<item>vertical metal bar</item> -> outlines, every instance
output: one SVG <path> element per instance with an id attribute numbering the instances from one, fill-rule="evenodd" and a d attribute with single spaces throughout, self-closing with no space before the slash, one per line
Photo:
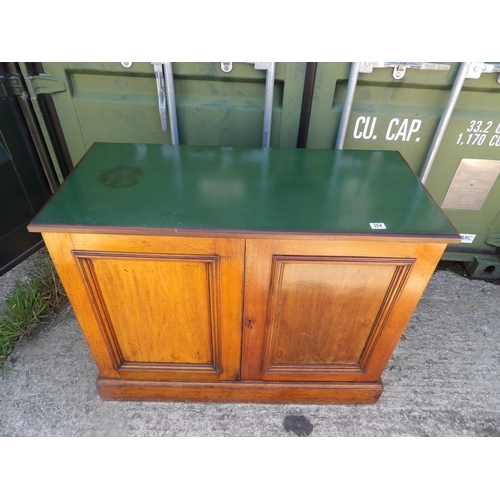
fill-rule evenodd
<path id="1" fill-rule="evenodd" d="M 54 138 L 53 144 L 57 147 L 60 168 L 63 175 L 65 178 L 75 168 L 72 160 L 57 112 L 52 95 L 50 94 L 42 94 L 38 96 L 38 101 L 46 118 L 46 123 L 50 125 L 51 134 Z M 28 68 L 30 73 L 40 74 L 45 72 L 42 63 L 38 62 L 32 62 Z"/>
<path id="2" fill-rule="evenodd" d="M 263 132 L 262 141 L 262 147 L 266 148 L 270 147 L 271 128 L 273 99 L 274 92 L 275 70 L 276 62 L 271 62 L 273 63 L 269 63 L 266 73 L 265 105 L 264 110 Z"/>
<path id="3" fill-rule="evenodd" d="M 462 63 L 458 72 L 445 108 L 426 158 L 420 177 L 421 182 L 425 184 L 427 180 L 440 145 L 444 136 L 448 124 L 469 70 L 471 63 Z"/>
<path id="4" fill-rule="evenodd" d="M 344 105 L 339 126 L 339 129 L 335 149 L 343 149 L 347 130 L 348 123 L 351 111 L 361 63 L 352 63 L 351 66 Z"/>
<path id="5" fill-rule="evenodd" d="M 304 87 L 302 101 L 301 113 L 299 122 L 299 126 L 297 142 L 297 148 L 306 148 L 311 115 L 315 81 L 318 62 L 307 62 L 304 83 Z"/>
<path id="6" fill-rule="evenodd" d="M 164 72 L 163 63 L 153 62 L 155 76 L 157 87 L 158 101 L 158 105 L 160 117 L 160 121 L 162 129 L 162 131 L 167 132 L 168 130 L 167 118 L 166 101 L 165 89 Z"/>
<path id="7" fill-rule="evenodd" d="M 179 143 L 178 128 L 174 85 L 173 70 L 171 62 L 164 62 L 164 69 L 166 88 L 167 99 L 168 105 L 168 109 L 170 128 L 171 139 L 172 145 L 178 145 Z"/>

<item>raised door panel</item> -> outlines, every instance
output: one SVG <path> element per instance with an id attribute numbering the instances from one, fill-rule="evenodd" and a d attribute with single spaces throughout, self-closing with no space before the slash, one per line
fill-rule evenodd
<path id="1" fill-rule="evenodd" d="M 247 245 L 247 257 L 244 322 L 246 326 L 243 345 L 242 378 L 249 380 L 292 381 L 374 381 L 379 379 L 387 359 L 400 336 L 418 298 L 410 287 L 406 290 L 411 276 L 419 277 L 421 269 L 414 273 L 418 259 L 418 244 L 398 244 L 396 249 L 389 244 L 382 243 L 314 242 L 248 240 Z"/>
<path id="2" fill-rule="evenodd" d="M 215 281 L 219 273 L 217 256 L 205 257 L 153 255 L 94 253 L 75 253 L 88 285 L 88 289 L 100 320 L 103 333 L 121 371 L 141 370 L 146 371 L 211 373 L 216 375 L 220 370 L 220 358 L 218 346 L 220 342 L 220 329 L 217 321 L 218 297 Z"/>
<path id="3" fill-rule="evenodd" d="M 125 379 L 162 380 L 230 380 L 239 378 L 239 352 L 241 321 L 241 288 L 243 257 L 243 242 L 224 240 L 205 240 L 206 248 L 184 239 L 187 244 L 184 253 L 169 253 L 170 238 L 160 238 L 140 245 L 141 239 L 134 237 L 128 245 L 122 243 L 126 236 L 106 237 L 101 246 L 97 237 L 87 236 L 83 238 L 75 237 L 76 247 L 70 250 L 77 272 L 71 279 L 80 278 L 83 290 L 79 291 L 86 294 L 92 307 L 82 310 L 83 299 L 73 304 L 78 318 L 88 323 L 91 313 L 90 328 L 82 326 L 87 336 L 97 344 L 99 353 L 104 353 L 105 376 Z M 182 249 L 182 242 L 178 238 L 172 246 L 177 251 Z M 125 251 L 116 251 L 121 246 Z"/>
<path id="4" fill-rule="evenodd" d="M 286 372 L 298 370 L 316 372 L 328 371 L 332 369 L 359 372 L 363 353 L 369 344 L 368 340 L 378 332 L 383 315 L 382 306 L 386 310 L 390 303 L 383 303 L 399 266 L 394 261 L 378 262 L 371 259 L 358 259 L 354 261 L 343 259 L 331 259 L 322 257 L 290 258 L 275 256 L 273 260 L 273 277 L 269 299 L 269 315 L 265 341 L 265 351 L 263 367 L 266 372 Z M 404 270 L 409 264 L 402 264 Z"/>

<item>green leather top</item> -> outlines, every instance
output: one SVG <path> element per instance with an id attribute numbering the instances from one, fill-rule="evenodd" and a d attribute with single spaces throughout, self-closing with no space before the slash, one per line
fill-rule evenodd
<path id="1" fill-rule="evenodd" d="M 101 232 L 106 228 L 160 228 L 167 232 L 189 230 L 212 230 L 232 232 L 277 232 L 420 235 L 458 240 L 456 231 L 432 199 L 398 152 L 390 151 L 279 149 L 257 149 L 217 147 L 95 143 L 67 180 L 29 226 L 31 231 L 51 231 L 87 228 Z M 369 223 L 383 223 L 387 229 L 372 229 Z"/>

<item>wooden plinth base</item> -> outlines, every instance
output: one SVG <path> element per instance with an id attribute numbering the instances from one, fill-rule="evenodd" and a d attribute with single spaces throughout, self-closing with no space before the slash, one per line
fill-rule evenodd
<path id="1" fill-rule="evenodd" d="M 156 381 L 132 381 L 119 379 L 99 378 L 96 384 L 97 390 L 102 398 L 112 400 L 208 402 L 229 403 L 285 403 L 308 404 L 375 404 L 384 390 L 381 382 L 365 383 L 336 383 L 264 382 L 216 382 Z"/>

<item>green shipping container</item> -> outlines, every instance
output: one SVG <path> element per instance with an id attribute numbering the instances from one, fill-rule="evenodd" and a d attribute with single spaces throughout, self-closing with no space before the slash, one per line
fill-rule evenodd
<path id="1" fill-rule="evenodd" d="M 170 133 L 162 130 L 159 111 L 157 86 L 153 64 L 148 62 L 128 63 L 55 63 L 43 62 L 44 72 L 65 79 L 68 91 L 52 95 L 73 162 L 77 163 L 94 142 L 171 144 Z M 255 69 L 253 64 L 235 63 L 231 71 L 226 74 L 221 68 L 221 63 L 180 63 L 173 63 L 176 109 L 180 144 L 247 147 L 261 147 L 265 95 L 266 71 Z M 304 85 L 305 63 L 276 63 L 272 113 L 272 126 L 271 147 L 294 148 L 296 144 Z"/>

